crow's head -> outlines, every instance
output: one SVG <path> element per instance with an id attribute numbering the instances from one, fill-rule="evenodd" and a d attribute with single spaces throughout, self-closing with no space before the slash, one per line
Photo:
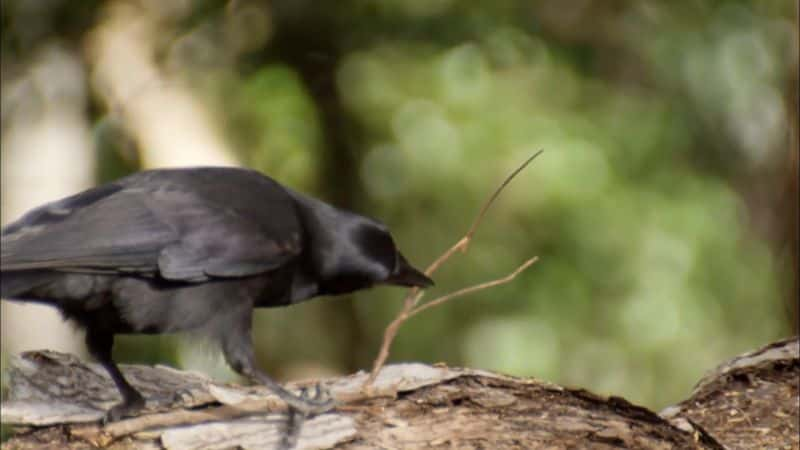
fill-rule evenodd
<path id="1" fill-rule="evenodd" d="M 433 281 L 422 272 L 410 265 L 406 259 L 398 250 L 390 233 L 384 225 L 371 219 L 353 214 L 347 219 L 347 226 L 338 228 L 340 233 L 336 239 L 336 244 L 332 246 L 335 251 L 322 251 L 325 269 L 321 271 L 323 278 L 321 284 L 323 294 L 339 294 L 349 292 L 377 284 L 386 284 L 413 287 L 428 287 L 433 285 Z"/>
<path id="2" fill-rule="evenodd" d="M 387 227 L 379 221 L 347 211 L 338 209 L 318 200 L 296 193 L 292 193 L 298 203 L 306 237 L 306 256 L 314 273 L 319 290 L 317 294 L 341 294 L 372 286 L 376 284 L 386 284 L 413 287 L 430 287 L 434 282 L 420 271 L 409 264 L 404 256 L 399 252 Z"/>
<path id="3" fill-rule="evenodd" d="M 406 259 L 397 248 L 391 235 L 384 225 L 376 221 L 368 219 L 355 230 L 356 236 L 354 240 L 360 250 L 364 252 L 367 260 L 372 264 L 380 266 L 380 270 L 376 271 L 372 277 L 374 282 L 411 287 L 429 287 L 433 285 L 433 281 L 422 272 L 410 265 Z"/>

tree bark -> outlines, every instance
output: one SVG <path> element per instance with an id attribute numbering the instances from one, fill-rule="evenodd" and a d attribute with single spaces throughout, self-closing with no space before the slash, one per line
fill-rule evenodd
<path id="1" fill-rule="evenodd" d="M 797 337 L 777 342 L 724 363 L 701 380 L 690 397 L 658 414 L 617 397 L 601 397 L 581 389 L 571 389 L 533 379 L 512 377 L 479 370 L 417 364 L 399 364 L 385 367 L 371 389 L 363 389 L 364 373 L 322 381 L 338 403 L 336 411 L 309 419 L 301 425 L 297 449 L 396 449 L 431 448 L 488 449 L 573 448 L 688 449 L 798 449 L 800 342 Z M 260 386 L 245 387 L 218 383 L 202 375 L 164 367 L 122 366 L 128 380 L 145 394 L 149 407 L 139 416 L 101 427 L 97 421 L 108 407 L 119 400 L 113 384 L 100 367 L 65 354 L 46 351 L 24 353 L 10 363 L 8 399 L 3 403 L 2 422 L 16 426 L 15 434 L 3 447 L 10 449 L 95 449 L 167 449 L 278 448 L 286 430 L 288 417 L 284 405 Z"/>

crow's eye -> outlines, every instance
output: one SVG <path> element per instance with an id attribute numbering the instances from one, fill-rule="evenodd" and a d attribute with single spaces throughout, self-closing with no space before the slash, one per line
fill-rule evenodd
<path id="1" fill-rule="evenodd" d="M 387 231 L 370 224 L 359 229 L 358 236 L 359 247 L 370 260 L 378 263 L 383 266 L 388 270 L 392 270 L 396 267 L 398 257 L 395 245 L 391 237 Z"/>

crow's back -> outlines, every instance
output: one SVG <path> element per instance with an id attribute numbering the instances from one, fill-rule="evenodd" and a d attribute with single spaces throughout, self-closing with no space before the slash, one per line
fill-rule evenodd
<path id="1" fill-rule="evenodd" d="M 49 273 L 74 273 L 155 277 L 178 282 L 197 283 L 219 278 L 236 278 L 268 272 L 295 258 L 302 250 L 303 232 L 292 197 L 278 183 L 254 171 L 231 168 L 193 168 L 144 171 L 113 182 L 37 208 L 3 229 L 0 265 L 3 279 L 2 296 L 13 297 L 25 289 L 26 279 L 36 280 Z"/>

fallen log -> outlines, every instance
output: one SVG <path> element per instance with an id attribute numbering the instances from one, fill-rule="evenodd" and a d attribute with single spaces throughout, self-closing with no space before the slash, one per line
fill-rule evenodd
<path id="1" fill-rule="evenodd" d="M 777 342 L 724 363 L 703 378 L 689 398 L 658 413 L 616 397 L 602 397 L 581 389 L 572 389 L 529 378 L 512 377 L 481 370 L 411 363 L 385 366 L 369 389 L 363 389 L 366 373 L 322 381 L 339 405 L 336 411 L 306 420 L 301 427 L 297 449 L 345 449 L 484 448 L 493 449 L 566 448 L 703 449 L 800 448 L 798 421 L 800 417 L 800 349 L 797 337 Z M 8 371 L 8 394 L 2 405 L 2 423 L 14 426 L 14 434 L 2 447 L 9 449 L 221 449 L 225 448 L 276 449 L 286 429 L 288 416 L 284 405 L 264 388 L 216 382 L 202 375 L 161 366 L 122 366 L 127 379 L 149 399 L 147 409 L 139 416 L 103 426 L 98 422 L 107 408 L 119 400 L 113 384 L 101 367 L 69 355 L 41 350 L 12 357 Z M 294 390 L 315 382 L 289 384 Z"/>

